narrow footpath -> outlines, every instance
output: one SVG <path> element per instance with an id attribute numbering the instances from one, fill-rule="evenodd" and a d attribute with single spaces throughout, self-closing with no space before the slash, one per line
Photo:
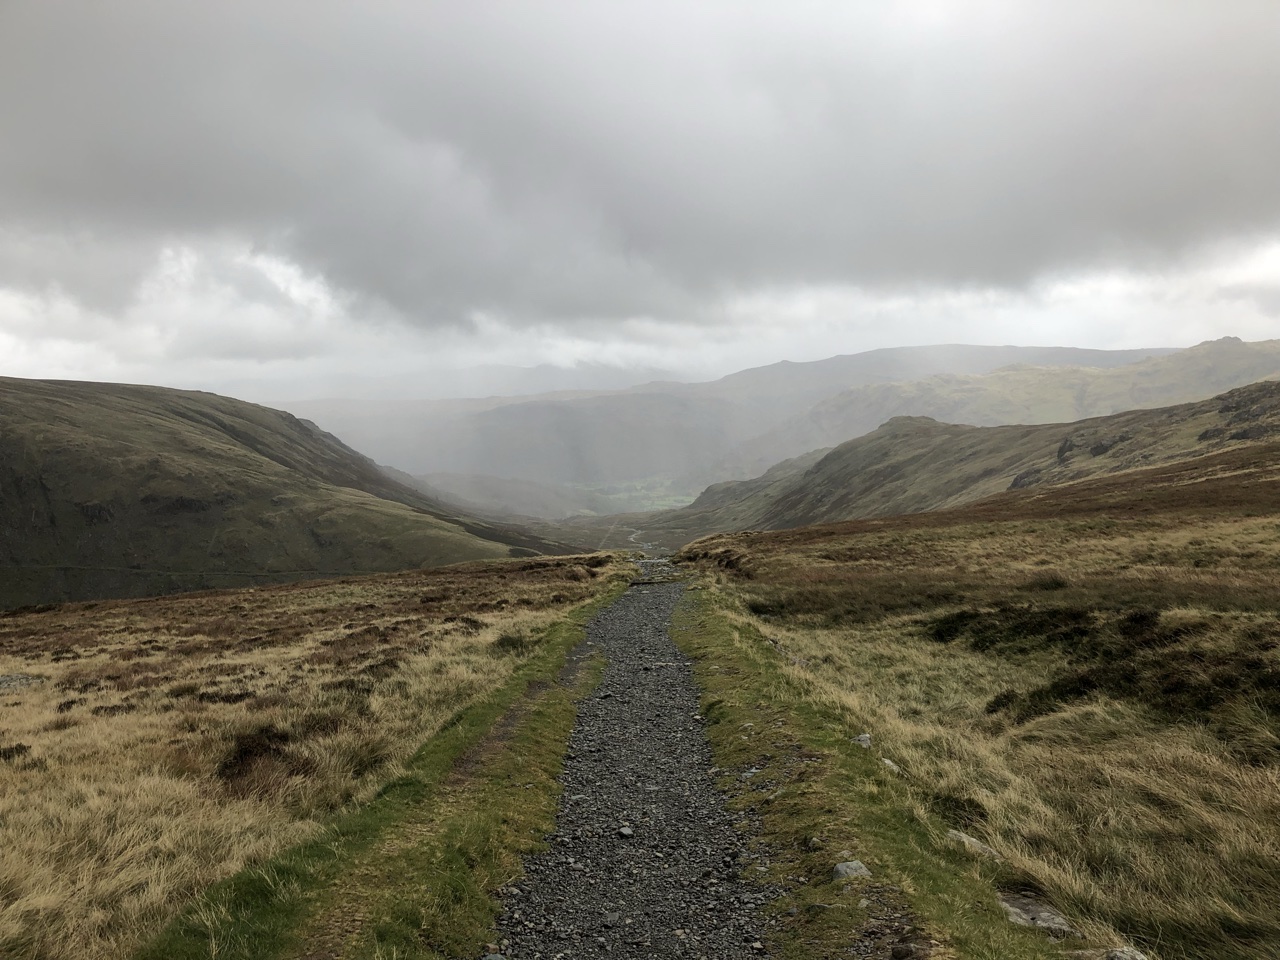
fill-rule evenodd
<path id="1" fill-rule="evenodd" d="M 642 575 L 629 591 L 588 625 L 587 642 L 608 661 L 600 687 L 580 706 L 562 778 L 564 790 L 549 849 L 526 860 L 524 878 L 504 891 L 499 957 L 512 959 L 685 957 L 715 960 L 765 955 L 760 936 L 766 924 L 757 911 L 770 894 L 738 879 L 745 862 L 746 844 L 714 783 L 711 753 L 699 714 L 698 692 L 687 660 L 667 635 L 671 616 L 684 588 L 664 561 L 642 561 Z"/>

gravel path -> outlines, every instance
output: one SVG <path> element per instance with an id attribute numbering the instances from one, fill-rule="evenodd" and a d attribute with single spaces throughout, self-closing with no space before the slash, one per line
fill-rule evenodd
<path id="1" fill-rule="evenodd" d="M 766 923 L 756 913 L 769 894 L 737 879 L 747 850 L 713 782 L 711 753 L 698 714 L 698 693 L 687 661 L 667 635 L 669 620 L 683 589 L 662 561 L 643 561 L 640 581 L 588 626 L 587 642 L 608 659 L 603 679 L 595 693 L 581 704 L 563 775 L 564 792 L 550 849 L 525 861 L 526 878 L 504 892 L 501 958 L 736 958 L 765 955 L 758 938 Z"/>

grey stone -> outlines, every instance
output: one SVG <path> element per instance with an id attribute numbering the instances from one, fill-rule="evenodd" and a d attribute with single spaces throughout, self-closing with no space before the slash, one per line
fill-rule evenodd
<path id="1" fill-rule="evenodd" d="M 8 675 L 0 675 L 0 689 L 13 688 L 19 688 L 42 683 L 44 682 L 45 678 L 26 674 L 10 674 Z"/>
<path id="2" fill-rule="evenodd" d="M 626 838 L 630 838 L 634 836 L 634 830 L 630 827 L 624 826 L 619 828 L 617 832 L 620 837 Z"/>
<path id="3" fill-rule="evenodd" d="M 843 905 L 839 904 L 812 903 L 805 906 L 806 912 L 813 914 L 819 913 L 830 910 L 843 909 Z"/>
<path id="4" fill-rule="evenodd" d="M 997 851 L 981 841 L 958 830 L 950 829 L 946 834 L 948 838 L 961 844 L 968 852 L 981 856 L 997 860 L 1003 859 Z"/>
<path id="5" fill-rule="evenodd" d="M 1077 937 L 1078 933 L 1066 918 L 1052 908 L 1025 895 L 1004 893 L 1000 895 L 1000 900 L 1009 920 L 1016 924 L 1041 929 L 1054 938 Z"/>
<path id="6" fill-rule="evenodd" d="M 882 758 L 882 763 L 895 774 L 901 775 L 903 772 L 900 766 L 893 761 L 887 758 Z"/>
<path id="7" fill-rule="evenodd" d="M 871 735 L 868 733 L 863 733 L 853 738 L 853 742 L 865 749 L 870 749 L 871 745 Z"/>
<path id="8" fill-rule="evenodd" d="M 543 849 L 524 858 L 524 877 L 504 893 L 497 940 L 486 951 L 510 958 L 572 957 L 576 960 L 646 960 L 655 957 L 704 957 L 708 960 L 732 960 L 769 955 L 752 947 L 780 919 L 765 907 L 782 892 L 768 880 L 768 861 L 747 845 L 756 820 L 728 807 L 718 789 L 700 710 L 700 694 L 687 659 L 671 641 L 670 617 L 681 597 L 682 583 L 655 583 L 629 591 L 587 624 L 587 643 L 574 656 L 599 650 L 605 664 L 595 695 L 581 699 L 559 778 L 563 792 L 553 831 Z M 657 580 L 669 566 L 645 562 L 645 579 Z M 773 774 L 756 769 L 742 786 L 749 790 Z M 743 767 L 714 771 L 736 779 Z M 852 859 L 851 855 L 825 857 L 824 862 Z M 755 720 L 757 736 L 767 723 Z"/>
<path id="9" fill-rule="evenodd" d="M 870 878 L 872 875 L 870 870 L 860 860 L 853 860 L 837 864 L 832 871 L 836 879 L 859 878 Z"/>

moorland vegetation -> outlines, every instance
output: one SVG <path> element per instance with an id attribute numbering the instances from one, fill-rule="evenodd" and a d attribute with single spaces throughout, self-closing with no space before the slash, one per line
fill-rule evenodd
<path id="1" fill-rule="evenodd" d="M 0 889 L 0 955 L 17 958 L 113 958 L 125 956 L 210 885 L 306 840 L 321 838 L 333 817 L 372 798 L 467 707 L 492 695 L 543 645 L 549 628 L 573 608 L 608 588 L 616 559 L 600 556 L 518 560 L 316 583 L 162 598 L 70 604 L 46 611 L 0 614 Z"/>
<path id="2" fill-rule="evenodd" d="M 562 626 L 626 582 L 621 557 L 519 557 L 573 537 L 632 547 L 649 538 L 678 547 L 705 530 L 772 525 L 776 530 L 720 534 L 686 545 L 676 558 L 698 577 L 673 629 L 696 665 L 724 790 L 773 844 L 779 956 L 803 958 L 838 949 L 870 915 L 856 892 L 826 881 L 834 851 L 854 850 L 908 898 L 943 955 L 1042 959 L 1056 949 L 1040 935 L 1009 930 L 993 890 L 1033 893 L 1068 913 L 1088 945 L 1134 943 L 1159 960 L 1263 960 L 1280 954 L 1280 631 L 1274 581 L 1280 566 L 1280 384 L 1263 382 L 1200 402 L 1067 424 L 981 428 L 899 418 L 866 437 L 780 465 L 755 481 L 714 486 L 689 510 L 530 533 L 452 512 L 301 420 L 223 398 L 152 389 L 0 381 L 5 589 L 102 595 L 482 559 L 441 569 L 135 600 L 98 600 L 0 613 L 0 953 L 25 958 L 236 955 L 270 957 L 351 947 L 351 955 L 466 956 L 492 924 L 493 893 L 547 828 L 575 697 L 591 685 L 590 672 L 554 682 L 577 635 Z M 947 837 L 948 828 L 975 836 L 999 852 L 1000 862 L 972 860 Z M 536 661 L 538 694 L 519 700 Z"/>
<path id="3" fill-rule="evenodd" d="M 1000 867 L 973 870 L 1004 889 L 1036 892 L 1068 912 L 1094 944 L 1134 942 L 1158 958 L 1261 960 L 1280 954 L 1280 871 L 1280 606 L 1273 586 L 1280 563 L 1280 445 L 1270 441 L 1059 487 L 1010 491 L 961 508 L 780 532 L 723 535 L 692 543 L 679 558 L 702 571 L 715 599 L 708 617 L 724 624 L 723 655 L 766 663 L 773 679 L 767 689 L 773 708 L 809 718 L 811 731 L 870 732 L 876 752 L 902 772 L 880 767 L 866 796 L 897 795 L 943 847 L 948 826 L 977 836 L 1006 858 Z M 857 821 L 860 791 L 846 781 L 834 788 L 795 787 L 823 810 L 822 822 Z M 909 864 L 919 849 L 884 832 L 862 838 L 871 850 Z M 829 764 L 849 748 L 827 745 Z"/>

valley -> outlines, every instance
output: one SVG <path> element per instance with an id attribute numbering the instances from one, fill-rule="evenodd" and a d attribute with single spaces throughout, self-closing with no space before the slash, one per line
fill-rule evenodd
<path id="1" fill-rule="evenodd" d="M 0 3 L 0 960 L 1280 960 L 1280 13 L 1280 3 L 637 3 Z"/>
<path id="2" fill-rule="evenodd" d="M 692 501 L 710 484 L 756 477 L 783 461 L 851 441 L 896 417 L 911 416 L 979 426 L 1059 423 L 1202 400 L 1233 388 L 1280 376 L 1280 340 L 1248 342 L 1228 337 L 1181 350 L 1116 351 L 954 345 L 885 349 L 805 363 L 782 363 L 743 371 L 706 383 L 653 383 L 620 391 L 378 405 L 361 401 L 286 404 L 293 413 L 312 419 L 367 454 L 431 485 L 433 475 L 467 475 L 471 481 L 449 487 L 483 513 L 556 521 L 575 514 L 599 515 L 667 509 Z"/>
<path id="3" fill-rule="evenodd" d="M 877 350 L 805 363 L 784 362 L 743 371 L 707 383 L 653 383 L 618 391 L 393 404 L 324 401 L 287 403 L 292 412 L 312 419 L 380 461 L 429 481 L 432 473 L 460 473 L 561 488 L 567 491 L 622 485 L 610 497 L 613 513 L 669 506 L 670 497 L 692 499 L 708 482 L 746 478 L 783 458 L 808 451 L 808 446 L 787 454 L 773 442 L 747 452 L 753 439 L 853 387 L 906 383 L 933 376 L 981 376 L 1015 363 L 1099 371 L 1173 353 L 1167 350 L 1113 351 L 1052 348 L 945 345 Z M 493 512 L 507 509 L 502 499 L 480 500 Z M 595 513 L 589 496 L 572 512 Z M 541 513 L 533 516 L 551 520 L 566 513 Z M 839 436 L 841 441 L 856 436 L 857 430 Z"/>
<path id="4" fill-rule="evenodd" d="M 511 496 L 569 503 L 555 485 L 440 476 L 448 490 L 375 463 L 303 420 L 225 398 L 142 387 L 4 381 L 6 596 L 0 631 L 0 952 L 27 960 L 106 957 L 283 959 L 528 957 L 551 939 L 588 957 L 705 946 L 717 956 L 831 957 L 849 955 L 1047 960 L 1071 955 L 1112 960 L 1265 960 L 1280 947 L 1274 914 L 1280 755 L 1280 609 L 1271 583 L 1280 564 L 1280 384 L 1264 380 L 1201 400 L 1062 423 L 974 426 L 900 415 L 865 435 L 776 464 L 756 479 L 721 481 L 680 509 L 547 521 L 488 512 L 482 499 Z M 721 832 L 705 851 L 660 810 L 694 785 Z M 636 890 L 585 911 L 561 910 L 561 874 L 588 889 Z M 661 880 L 689 863 L 711 878 L 704 896 L 669 896 Z M 1010 904 L 1058 911 L 1053 931 L 1009 923 Z M 650 757 L 625 745 L 632 726 L 671 740 Z M 732 934 L 680 913 L 696 900 L 700 917 L 728 908 Z M 64 572 L 32 594 L 34 558 Z M 639 565 L 640 549 L 670 554 L 675 568 Z M 651 854 L 615 858 L 619 841 Z M 120 562 L 134 580 L 103 575 Z"/>
<path id="5" fill-rule="evenodd" d="M 783 529 L 850 519 L 946 509 L 1007 491 L 1074 484 L 1092 477 L 1114 475 L 1269 442 L 1280 433 L 1280 382 L 1265 381 L 1199 402 L 1151 410 L 1141 410 L 1066 424 L 977 427 L 943 423 L 924 417 L 897 417 L 865 436 L 779 464 L 757 479 L 713 485 L 689 506 L 672 511 L 630 515 L 610 534 L 603 520 L 579 519 L 565 525 L 589 539 L 601 531 L 600 545 L 625 546 L 616 534 L 617 528 L 635 530 L 635 537 L 671 550 L 709 533 L 747 529 Z"/>

